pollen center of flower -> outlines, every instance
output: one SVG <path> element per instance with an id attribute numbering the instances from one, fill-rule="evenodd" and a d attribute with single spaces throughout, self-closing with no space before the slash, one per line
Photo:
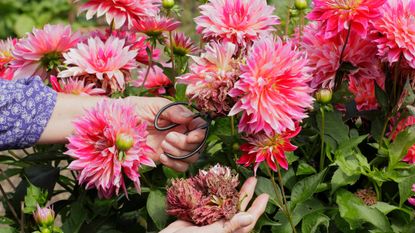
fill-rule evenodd
<path id="1" fill-rule="evenodd" d="M 41 60 L 40 61 L 43 67 L 47 69 L 48 70 L 53 70 L 53 69 L 58 67 L 61 63 L 60 58 L 61 58 L 61 54 L 58 52 L 51 52 L 46 54 L 41 58 Z"/>

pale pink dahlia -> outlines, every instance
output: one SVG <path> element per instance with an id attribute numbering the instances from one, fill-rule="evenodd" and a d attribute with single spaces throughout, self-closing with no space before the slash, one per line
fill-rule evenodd
<path id="1" fill-rule="evenodd" d="M 180 22 L 172 18 L 168 18 L 163 16 L 159 16 L 151 17 L 147 17 L 133 22 L 134 26 L 134 27 L 137 31 L 145 34 L 150 37 L 157 37 L 161 36 L 163 32 L 168 32 L 173 31 L 179 27 L 180 26 Z"/>
<path id="2" fill-rule="evenodd" d="M 202 170 L 194 177 L 187 179 L 176 179 L 172 181 L 172 186 L 167 189 L 167 213 L 182 220 L 192 222 L 197 225 L 207 225 L 215 222 L 223 218 L 227 220 L 231 218 L 238 212 L 239 198 L 239 194 L 236 188 L 239 184 L 238 175 L 234 173 L 227 167 L 223 167 L 219 164 L 207 170 Z"/>
<path id="3" fill-rule="evenodd" d="M 103 95 L 107 94 L 105 90 L 100 88 L 96 88 L 94 83 L 85 84 L 85 80 L 81 79 L 71 78 L 67 78 L 58 80 L 56 76 L 51 75 L 50 80 L 53 89 L 58 92 L 67 94 L 80 95 L 88 95 L 92 96 L 99 95 Z"/>
<path id="4" fill-rule="evenodd" d="M 113 24 L 116 29 L 121 28 L 124 24 L 131 28 L 133 20 L 141 18 L 155 15 L 158 13 L 160 0 L 88 0 L 88 2 L 82 5 L 80 9 L 80 13 L 86 11 L 86 17 L 89 21 L 95 14 L 98 18 L 105 14 L 106 21 L 109 25 Z"/>
<path id="5" fill-rule="evenodd" d="M 332 38 L 342 31 L 351 29 L 355 33 L 364 38 L 366 37 L 370 23 L 370 21 L 378 18 L 382 16 L 381 6 L 387 1 L 385 0 L 313 0 L 314 6 L 312 11 L 307 16 L 308 19 L 322 22 L 320 33 L 326 39 Z"/>
<path id="6" fill-rule="evenodd" d="M 246 65 L 242 65 L 240 78 L 236 83 L 234 88 L 230 91 L 229 95 L 233 97 L 239 97 L 239 100 L 232 109 L 229 115 L 234 115 L 240 112 L 243 112 L 239 125 L 239 130 L 249 133 L 257 133 L 263 130 L 269 136 L 275 133 L 280 134 L 288 130 L 295 130 L 295 122 L 300 121 L 307 116 L 305 109 L 311 107 L 313 100 L 310 94 L 313 90 L 309 86 L 312 77 L 309 74 L 306 57 L 301 53 L 293 49 L 291 43 L 284 44 L 280 38 L 264 37 L 254 43 L 248 54 Z"/>
<path id="7" fill-rule="evenodd" d="M 150 70 L 147 76 L 147 79 L 145 80 L 144 87 L 150 91 L 150 93 L 157 95 L 165 94 L 166 92 L 166 87 L 172 84 L 170 79 L 164 74 L 162 69 L 161 68 L 157 66 L 153 66 Z M 133 81 L 131 85 L 138 87 L 142 87 L 147 72 L 147 68 L 144 68 L 139 71 L 138 75 L 138 79 Z"/>
<path id="8" fill-rule="evenodd" d="M 146 144 L 146 138 L 148 133 L 146 124 L 141 122 L 134 110 L 134 106 L 123 100 L 103 100 L 97 104 L 94 108 L 87 110 L 83 116 L 74 122 L 75 130 L 73 135 L 68 138 L 69 142 L 67 146 L 68 150 L 66 153 L 75 160 L 69 164 L 69 169 L 80 172 L 78 177 L 80 184 L 86 184 L 86 189 L 96 188 L 100 197 L 107 198 L 111 198 L 114 194 L 118 195 L 121 187 L 127 195 L 124 178 L 127 177 L 134 183 L 136 189 L 140 192 L 139 169 L 141 165 L 145 165 L 154 167 L 155 165 L 148 155 L 154 151 Z"/>
<path id="9" fill-rule="evenodd" d="M 191 56 L 195 63 L 190 66 L 190 73 L 189 73 L 177 78 L 178 83 L 187 84 L 186 94 L 190 100 L 195 101 L 197 106 L 203 111 L 215 115 L 227 115 L 234 103 L 233 99 L 227 94 L 233 87 L 238 75 L 237 63 L 233 57 L 237 47 L 231 42 L 221 43 L 213 42 L 206 46 L 206 52 L 202 53 L 200 57 Z"/>
<path id="10" fill-rule="evenodd" d="M 379 107 L 375 92 L 375 83 L 383 89 L 384 87 L 384 76 L 379 76 L 378 79 L 373 79 L 373 76 L 360 72 L 353 75 L 351 75 L 349 81 L 349 89 L 355 96 L 354 100 L 356 104 L 357 110 L 362 111 L 376 110 Z"/>
<path id="11" fill-rule="evenodd" d="M 384 61 L 391 63 L 397 62 L 400 58 L 415 70 L 415 1 L 411 0 L 389 0 L 382 9 L 383 11 L 382 17 L 374 22 L 374 36 L 378 38 L 375 39 L 378 49 L 378 54 L 382 59 Z"/>
<path id="12" fill-rule="evenodd" d="M 301 46 L 307 54 L 308 60 L 308 65 L 311 69 L 313 79 L 310 85 L 314 88 L 333 88 L 336 72 L 340 67 L 340 58 L 342 49 L 343 49 L 347 32 L 341 33 L 331 39 L 327 40 L 321 35 L 318 34 L 319 30 L 319 25 L 311 22 L 304 30 L 303 40 Z M 349 70 L 349 74 L 360 73 L 360 72 L 365 73 L 367 77 L 372 76 L 375 80 L 382 78 L 383 75 L 380 68 L 380 63 L 376 55 L 377 50 L 376 45 L 371 41 L 367 39 L 363 39 L 356 34 L 352 33 L 349 38 L 349 41 L 345 49 L 343 56 L 343 62 L 347 62 L 349 66 L 354 67 Z"/>
<path id="13" fill-rule="evenodd" d="M 290 140 L 294 137 L 298 135 L 301 130 L 297 123 L 295 131 L 287 130 L 281 134 L 277 134 L 269 135 L 262 133 L 251 135 L 245 138 L 247 143 L 241 145 L 242 155 L 236 163 L 243 165 L 247 167 L 253 164 L 255 173 L 261 163 L 265 161 L 269 167 L 277 172 L 278 166 L 288 170 L 288 162 L 285 153 L 294 151 L 298 148 L 291 144 Z"/>
<path id="14" fill-rule="evenodd" d="M 14 76 L 14 78 L 19 79 L 29 77 L 34 75 L 38 75 L 43 78 L 47 78 L 47 72 L 56 69 L 61 64 L 62 54 L 76 45 L 79 39 L 78 34 L 72 34 L 70 26 L 56 25 L 45 25 L 43 29 L 33 29 L 33 32 L 27 35 L 27 37 L 21 39 L 17 42 L 13 51 L 14 60 L 12 62 L 12 67 L 16 69 Z"/>
<path id="15" fill-rule="evenodd" d="M 101 87 L 106 90 L 108 89 L 112 92 L 117 91 L 124 90 L 126 81 L 128 81 L 131 75 L 130 70 L 135 69 L 137 65 L 135 58 L 138 52 L 134 50 L 130 50 L 130 46 L 125 46 L 125 40 L 110 36 L 104 43 L 99 37 L 97 37 L 88 39 L 87 44 L 79 43 L 77 47 L 64 54 L 65 59 L 64 63 L 68 66 L 66 70 L 61 71 L 58 76 L 62 78 L 70 77 L 89 76 L 94 76 L 96 80 L 103 83 L 97 87 Z"/>
<path id="16" fill-rule="evenodd" d="M 391 137 L 393 141 L 398 135 L 400 133 L 409 127 L 415 125 L 415 117 L 413 116 L 409 116 L 405 118 L 398 122 L 395 121 L 397 120 L 392 120 L 391 122 L 391 126 L 390 126 L 392 134 Z M 403 161 L 404 161 L 411 164 L 415 164 L 415 145 L 413 145 L 413 146 L 409 148 L 407 154 L 403 159 Z M 393 132 L 394 127 L 396 127 L 396 128 Z"/>
<path id="17" fill-rule="evenodd" d="M 174 55 L 179 56 L 184 56 L 192 54 L 195 54 L 198 50 L 197 46 L 195 46 L 194 42 L 188 37 L 186 37 L 184 33 L 180 32 L 179 33 L 175 32 L 174 32 L 172 36 L 172 43 L 173 51 Z M 167 48 L 171 48 L 170 40 L 166 38 L 166 44 Z"/>
<path id="18" fill-rule="evenodd" d="M 12 62 L 14 58 L 12 54 L 12 52 L 17 41 L 17 39 L 12 39 L 10 38 L 6 40 L 0 40 L 0 79 L 12 80 L 14 73 L 14 69 L 10 67 L 11 63 Z"/>
<path id="19" fill-rule="evenodd" d="M 244 45 L 257 39 L 262 35 L 267 34 L 275 30 L 274 26 L 279 24 L 279 18 L 273 14 L 274 8 L 267 5 L 267 0 L 211 0 L 206 4 L 200 6 L 201 15 L 195 19 L 197 26 L 197 32 L 202 35 L 204 39 L 208 41 L 212 39 L 219 40 L 229 41 L 240 45 Z"/>

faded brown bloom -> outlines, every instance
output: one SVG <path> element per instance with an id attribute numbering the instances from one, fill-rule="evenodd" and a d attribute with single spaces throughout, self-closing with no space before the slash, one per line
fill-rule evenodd
<path id="1" fill-rule="evenodd" d="M 180 219 L 192 222 L 197 225 L 206 225 L 217 221 L 222 218 L 229 219 L 233 217 L 238 212 L 239 197 L 239 193 L 237 189 L 239 182 L 238 175 L 231 172 L 230 168 L 217 165 L 207 170 L 202 170 L 194 177 L 187 179 L 177 179 L 173 180 L 172 185 L 167 191 L 167 213 Z"/>
<path id="2" fill-rule="evenodd" d="M 372 188 L 366 188 L 364 189 L 358 189 L 355 193 L 356 196 L 362 200 L 363 200 L 364 203 L 369 206 L 374 205 L 377 203 L 377 198 L 376 194 Z"/>

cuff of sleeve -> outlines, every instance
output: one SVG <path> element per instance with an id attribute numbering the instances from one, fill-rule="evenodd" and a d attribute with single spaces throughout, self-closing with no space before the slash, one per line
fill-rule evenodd
<path id="1" fill-rule="evenodd" d="M 45 85 L 42 80 L 38 77 L 34 78 L 27 79 L 27 85 L 25 89 L 25 96 L 26 94 L 25 102 L 23 108 L 30 110 L 28 116 L 31 119 L 24 119 L 24 121 L 28 122 L 24 135 L 17 145 L 18 148 L 25 148 L 33 146 L 40 138 L 53 112 L 55 105 L 56 105 L 57 93 L 53 90 Z"/>

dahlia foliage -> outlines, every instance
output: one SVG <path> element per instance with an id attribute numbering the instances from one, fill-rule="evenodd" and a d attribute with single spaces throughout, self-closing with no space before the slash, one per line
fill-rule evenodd
<path id="1" fill-rule="evenodd" d="M 0 155 L 0 162 L 11 166 L 4 172 L 0 170 L 0 181 L 19 173 L 23 178 L 11 200 L 2 223 L 12 222 L 11 229 L 23 222 L 19 217 L 21 206 L 13 212 L 9 207 L 25 201 L 23 212 L 34 215 L 36 219 L 24 219 L 21 231 L 29 232 L 46 215 L 62 219 L 64 232 L 157 232 L 167 227 L 171 221 L 182 220 L 172 225 L 204 226 L 223 220 L 229 220 L 240 211 L 244 193 L 238 191 L 240 184 L 250 176 L 257 176 L 256 195 L 267 192 L 271 198 L 264 216 L 256 223 L 255 232 L 413 232 L 415 222 L 415 0 L 314 0 L 308 1 L 224 0 L 188 1 L 160 0 L 71 0 L 83 20 L 73 25 L 49 24 L 31 31 L 21 38 L 10 38 L 0 41 L 0 81 L 24 86 L 27 77 L 39 76 L 47 86 L 59 93 L 58 101 L 75 95 L 97 101 L 96 106 L 89 106 L 67 127 L 73 131 L 66 146 L 36 146 L 21 153 L 31 155 L 22 159 L 13 151 Z M 184 161 L 168 160 L 177 165 L 192 163 L 187 173 L 178 172 L 158 162 L 167 163 L 160 154 L 166 132 L 159 132 L 153 125 L 154 117 L 163 106 L 151 106 L 146 113 L 141 106 L 154 102 L 169 103 L 161 98 L 180 103 L 194 112 L 194 122 L 170 130 L 190 136 L 197 125 L 207 133 L 202 146 L 188 139 L 175 152 L 186 154 L 187 143 L 202 148 L 199 158 L 192 157 Z M 0 134 L 16 126 L 33 121 L 15 106 L 5 106 L 16 114 L 22 114 L 26 122 L 16 122 L 3 128 L 4 122 L 11 122 L 8 115 L 0 117 Z M 68 199 L 59 201 L 50 208 L 36 210 L 36 204 L 44 205 L 48 199 L 63 192 L 70 194 Z M 63 115 L 58 108 L 54 118 L 67 119 L 74 117 Z M 26 108 L 33 110 L 34 101 L 25 101 Z M 16 92 L 14 97 L 23 100 L 26 93 Z M 29 185 L 44 189 L 23 191 Z M 9 96 L 0 94 L 0 100 L 8 103 Z M 52 223 L 49 232 L 60 232 Z M 191 22 L 184 18 L 190 15 L 196 16 Z M 28 127 L 28 133 L 39 129 Z M 36 90 L 27 87 L 28 94 Z M 177 134 L 176 140 L 185 138 Z"/>

